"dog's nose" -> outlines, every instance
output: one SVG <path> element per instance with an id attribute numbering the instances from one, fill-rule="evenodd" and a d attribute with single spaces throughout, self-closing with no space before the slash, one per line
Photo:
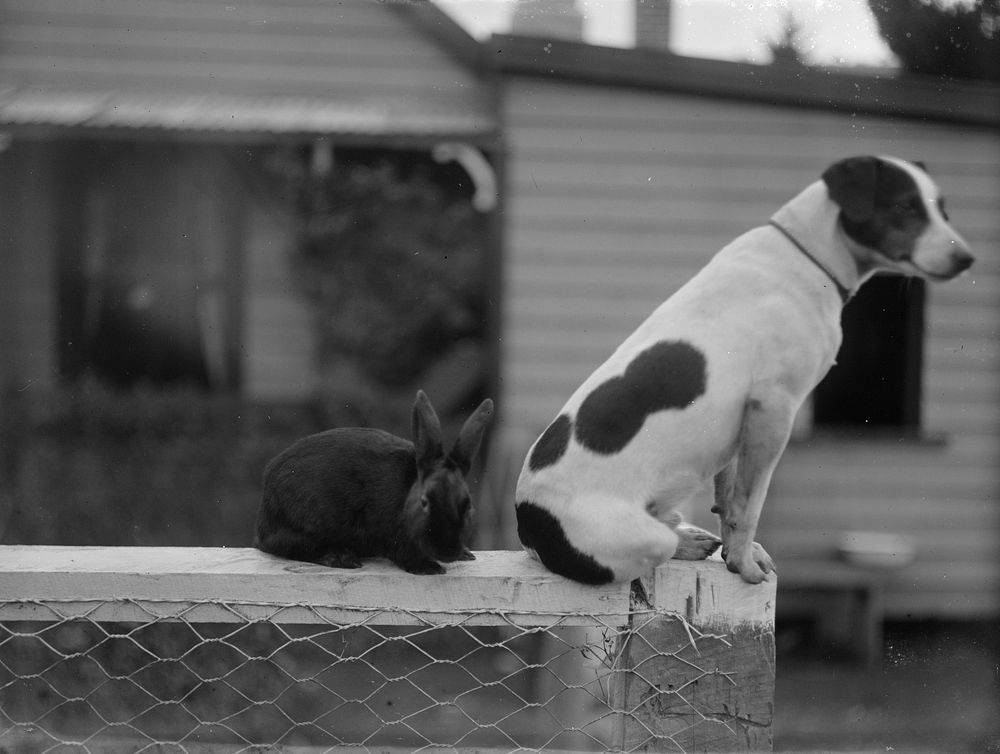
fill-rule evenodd
<path id="1" fill-rule="evenodd" d="M 952 266 L 956 274 L 963 272 L 969 268 L 975 261 L 975 257 L 967 249 L 961 248 L 953 251 L 951 255 Z"/>

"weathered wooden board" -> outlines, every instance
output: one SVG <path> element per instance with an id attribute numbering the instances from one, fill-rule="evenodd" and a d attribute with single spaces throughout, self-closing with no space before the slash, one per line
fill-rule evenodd
<path id="1" fill-rule="evenodd" d="M 138 619 L 181 617 L 188 621 L 239 620 L 272 616 L 275 622 L 317 622 L 347 615 L 358 618 L 381 610 L 377 623 L 451 622 L 464 615 L 464 622 L 474 624 L 507 622 L 542 625 L 561 617 L 561 625 L 626 625 L 630 611 L 628 585 L 584 586 L 555 575 L 520 551 L 479 551 L 475 561 L 448 564 L 445 576 L 419 576 L 406 573 L 386 561 L 372 561 L 359 570 L 340 570 L 276 558 L 251 548 L 0 546 L 0 619 L 52 618 L 52 613 L 40 605 L 58 603 L 60 615 L 89 615 L 100 603 L 109 603 L 98 616 L 110 620 L 125 620 L 127 613 L 141 614 Z M 727 611 L 733 609 L 736 623 L 767 620 L 773 613 L 773 589 L 746 586 L 717 560 L 698 563 L 674 561 L 660 568 L 650 585 L 658 609 L 687 615 L 695 605 L 695 621 L 727 623 Z"/>
<path id="2" fill-rule="evenodd" d="M 0 546 L 0 619 L 53 619 L 54 613 L 40 603 L 57 602 L 60 615 L 85 615 L 102 620 L 148 620 L 155 617 L 202 621 L 236 621 L 266 618 L 275 622 L 305 623 L 367 620 L 379 624 L 447 623 L 460 621 L 468 625 L 503 624 L 546 625 L 560 619 L 560 625 L 626 624 L 629 606 L 627 585 L 587 587 L 554 575 L 521 552 L 485 551 L 477 553 L 477 561 L 449 564 L 446 576 L 419 576 L 406 573 L 386 561 L 374 561 L 357 570 L 338 570 L 273 557 L 251 548 L 44 547 Z"/>
<path id="3" fill-rule="evenodd" d="M 619 696 L 621 707 L 627 714 L 622 716 L 621 751 L 748 752 L 771 751 L 774 683 L 774 630 L 763 630 L 746 624 L 723 635 L 710 634 L 692 639 L 684 623 L 677 618 L 662 618 L 628 636 L 622 658 Z"/>
<path id="4" fill-rule="evenodd" d="M 622 710 L 619 744 L 622 751 L 747 752 L 771 751 L 775 668 L 774 625 L 776 577 L 752 587 L 722 567 L 712 570 L 697 567 L 703 564 L 684 563 L 658 569 L 645 584 L 649 602 L 655 611 L 670 610 L 679 616 L 633 612 L 630 632 L 623 634 L 612 697 L 617 708 Z"/>
<path id="5" fill-rule="evenodd" d="M 756 627 L 773 626 L 774 619 L 777 576 L 772 573 L 766 581 L 758 585 L 750 585 L 724 567 L 717 553 L 712 559 L 704 562 L 677 561 L 657 569 L 646 583 L 647 593 L 653 607 L 660 610 L 681 613 L 687 622 L 703 631 L 720 631 L 724 633 L 735 627 L 750 626 Z"/>

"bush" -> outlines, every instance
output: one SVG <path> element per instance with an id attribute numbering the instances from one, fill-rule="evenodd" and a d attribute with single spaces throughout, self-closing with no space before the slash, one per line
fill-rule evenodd
<path id="1" fill-rule="evenodd" d="M 315 405 L 265 406 L 185 388 L 156 389 L 145 387 L 121 393 L 91 382 L 47 393 L 9 393 L 4 397 L 0 431 L 0 447 L 4 448 L 0 476 L 0 541 L 11 544 L 247 546 L 251 543 L 262 471 L 267 460 L 300 436 L 322 429 L 323 417 Z"/>
<path id="2" fill-rule="evenodd" d="M 264 155 L 264 169 L 274 193 L 298 213 L 302 231 L 293 262 L 300 286 L 316 314 L 321 382 L 344 396 L 350 392 L 364 415 L 380 403 L 413 393 L 442 360 L 455 360 L 456 349 L 477 351 L 475 359 L 467 359 L 461 387 L 452 391 L 456 402 L 474 404 L 482 398 L 490 376 L 484 346 L 490 307 L 487 288 L 488 218 L 473 208 L 466 185 L 452 169 L 435 164 L 430 155 L 419 151 L 338 149 L 336 166 L 327 173 L 317 175 L 301 150 L 277 148 Z"/>

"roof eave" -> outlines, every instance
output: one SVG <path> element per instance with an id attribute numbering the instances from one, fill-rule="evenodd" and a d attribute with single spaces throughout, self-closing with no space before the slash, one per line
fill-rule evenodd
<path id="1" fill-rule="evenodd" d="M 563 40 L 511 35 L 495 35 L 490 42 L 495 66 L 505 74 L 551 77 L 604 85 L 632 87 L 771 104 L 996 127 L 1000 124 L 1000 86 L 911 75 L 880 75 L 853 73 L 845 70 L 804 66 L 779 66 L 690 58 L 650 49 L 619 49 Z"/>
<path id="2" fill-rule="evenodd" d="M 414 27 L 433 41 L 457 62 L 478 75 L 483 75 L 489 70 L 490 64 L 487 48 L 447 13 L 430 0 L 419 0 L 406 2 L 386 2 L 384 6 L 398 14 Z"/>

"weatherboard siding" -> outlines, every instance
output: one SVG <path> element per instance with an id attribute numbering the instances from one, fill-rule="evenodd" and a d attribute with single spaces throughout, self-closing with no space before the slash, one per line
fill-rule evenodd
<path id="1" fill-rule="evenodd" d="M 314 395 L 317 384 L 317 353 L 314 316 L 305 293 L 296 281 L 293 266 L 295 239 L 291 217 L 282 217 L 276 208 L 251 201 L 248 208 L 243 282 L 245 286 L 243 389 L 245 394 L 257 399 L 274 400 L 302 399 Z"/>
<path id="2" fill-rule="evenodd" d="M 508 149 L 502 403 L 506 430 L 522 455 L 577 386 L 663 300 L 687 280 L 729 239 L 761 222 L 836 159 L 856 153 L 888 153 L 925 161 L 947 194 L 949 213 L 979 255 L 971 274 L 949 284 L 929 287 L 924 362 L 924 428 L 937 442 L 850 441 L 815 437 L 793 441 L 777 471 L 759 535 L 780 563 L 830 555 L 844 530 L 890 531 L 915 536 L 920 551 L 915 563 L 891 577 L 886 609 L 892 618 L 914 615 L 970 616 L 995 614 L 1000 607 L 1000 261 L 1000 144 L 996 131 L 729 101 L 661 92 L 514 76 L 505 81 L 503 118 Z"/>

